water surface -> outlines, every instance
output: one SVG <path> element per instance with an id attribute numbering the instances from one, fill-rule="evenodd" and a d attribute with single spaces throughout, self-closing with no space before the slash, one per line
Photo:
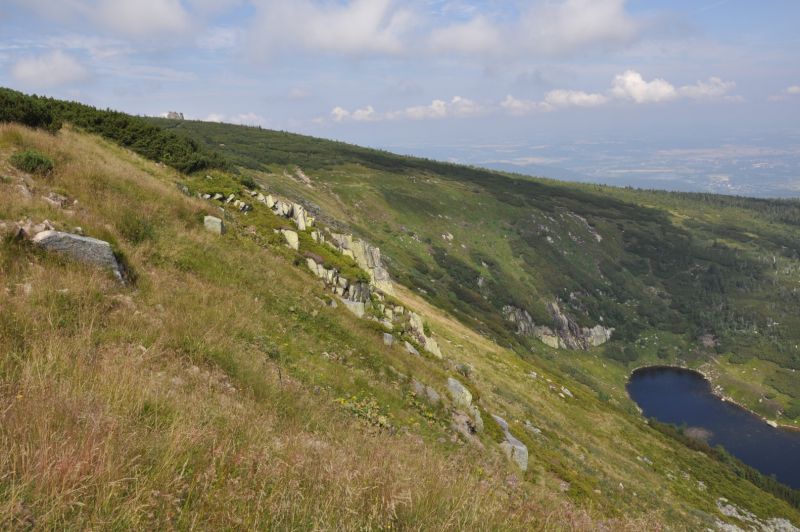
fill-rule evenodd
<path id="1" fill-rule="evenodd" d="M 723 401 L 712 393 L 710 383 L 697 372 L 676 368 L 654 367 L 641 369 L 633 372 L 628 385 L 628 392 L 646 416 L 655 418 L 661 422 L 688 426 L 696 437 L 704 438 L 712 446 L 720 444 L 729 452 L 745 463 L 768 475 L 775 475 L 780 482 L 800 490 L 800 431 L 773 428 L 755 415 L 729 402 Z"/>

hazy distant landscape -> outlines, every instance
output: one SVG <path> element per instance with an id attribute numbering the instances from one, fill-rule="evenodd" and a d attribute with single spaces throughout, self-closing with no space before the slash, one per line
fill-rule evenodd
<path id="1" fill-rule="evenodd" d="M 748 196 L 793 198 L 800 195 L 800 133 L 794 132 L 767 138 L 732 137 L 721 140 L 694 141 L 635 139 L 611 141 L 599 139 L 567 141 L 555 143 L 545 137 L 524 142 L 501 144 L 450 143 L 438 145 L 403 144 L 382 146 L 393 151 L 467 164 L 558 179 L 642 188 L 695 192 L 708 192 Z"/>

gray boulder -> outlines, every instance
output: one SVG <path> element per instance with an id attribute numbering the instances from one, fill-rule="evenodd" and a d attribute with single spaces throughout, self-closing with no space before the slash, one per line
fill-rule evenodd
<path id="1" fill-rule="evenodd" d="M 427 400 L 430 403 L 434 405 L 439 403 L 440 397 L 438 393 L 434 389 L 415 379 L 412 379 L 412 387 L 415 394 L 418 398 Z"/>
<path id="2" fill-rule="evenodd" d="M 394 342 L 394 337 L 392 334 L 388 333 L 384 333 L 383 336 L 383 343 L 387 346 L 392 346 Z"/>
<path id="3" fill-rule="evenodd" d="M 109 243 L 101 240 L 52 230 L 48 230 L 39 233 L 32 239 L 33 243 L 48 251 L 61 253 L 79 262 L 95 265 L 112 271 L 119 281 L 124 282 L 123 270 L 116 257 Z"/>
<path id="4" fill-rule="evenodd" d="M 457 380 L 451 377 L 447 381 L 448 391 L 452 399 L 455 406 L 466 410 L 470 409 L 472 402 L 472 393 Z"/>
<path id="5" fill-rule="evenodd" d="M 504 432 L 505 440 L 499 445 L 507 457 L 517 464 L 522 471 L 526 471 L 528 466 L 528 451 L 525 445 L 511 434 L 507 422 L 499 416 L 493 414 L 492 416 Z"/>
<path id="6" fill-rule="evenodd" d="M 212 216 L 204 216 L 204 227 L 209 231 L 216 234 L 221 235 L 225 233 L 225 226 L 223 220 L 219 218 Z"/>
<path id="7" fill-rule="evenodd" d="M 420 355 L 419 351 L 410 343 L 408 341 L 404 341 L 404 346 L 407 352 L 410 354 L 418 356 Z"/>
<path id="8" fill-rule="evenodd" d="M 282 230 L 281 232 L 285 239 L 289 247 L 295 250 L 299 250 L 299 238 L 297 232 L 289 230 Z"/>

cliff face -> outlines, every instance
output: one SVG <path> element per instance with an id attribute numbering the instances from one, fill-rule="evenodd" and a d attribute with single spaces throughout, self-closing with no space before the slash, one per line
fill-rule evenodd
<path id="1" fill-rule="evenodd" d="M 590 328 L 581 326 L 570 316 L 562 311 L 558 303 L 554 301 L 546 305 L 553 319 L 552 326 L 537 325 L 531 316 L 526 310 L 510 306 L 504 306 L 503 312 L 506 319 L 516 326 L 516 334 L 526 337 L 534 337 L 551 347 L 559 349 L 585 350 L 602 345 L 610 340 L 614 329 L 605 327 L 599 324 Z"/>

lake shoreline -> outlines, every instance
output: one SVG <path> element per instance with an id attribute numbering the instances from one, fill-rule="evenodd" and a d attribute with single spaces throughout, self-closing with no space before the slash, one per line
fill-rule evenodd
<path id="1" fill-rule="evenodd" d="M 658 364 L 654 365 L 645 365 L 634 368 L 630 373 L 626 382 L 626 387 L 635 373 L 644 370 L 675 369 L 692 372 L 696 373 L 709 383 L 710 393 L 724 402 L 730 403 L 755 416 L 771 427 L 779 429 L 783 429 L 795 432 L 800 432 L 800 428 L 796 425 L 790 425 L 778 422 L 767 418 L 744 405 L 732 398 L 718 391 L 719 385 L 714 383 L 713 377 L 701 369 L 672 364 Z M 640 407 L 639 412 L 643 413 Z"/>

